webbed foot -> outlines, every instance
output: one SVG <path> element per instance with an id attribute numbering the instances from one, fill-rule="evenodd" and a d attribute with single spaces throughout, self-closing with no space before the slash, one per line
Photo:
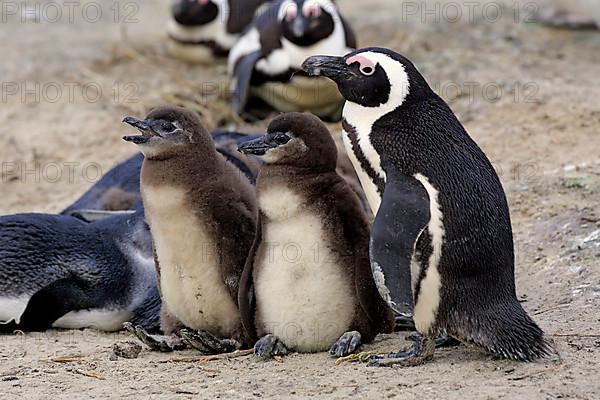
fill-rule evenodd
<path id="1" fill-rule="evenodd" d="M 136 336 L 139 340 L 148 346 L 152 351 L 169 352 L 176 350 L 181 350 L 187 348 L 187 345 L 178 337 L 174 335 L 166 336 L 168 335 L 150 335 L 143 327 L 127 322 L 123 324 L 124 329 Z"/>
<path id="2" fill-rule="evenodd" d="M 435 351 L 435 339 L 430 337 L 422 337 L 415 341 L 412 347 L 406 350 L 394 353 L 379 355 L 373 355 L 367 366 L 389 367 L 392 366 L 413 366 L 420 365 L 432 359 Z"/>
<path id="3" fill-rule="evenodd" d="M 355 352 L 354 351 L 361 345 L 361 334 L 357 331 L 350 331 L 346 332 L 334 343 L 329 351 L 330 355 L 337 357 L 343 357 Z"/>
<path id="4" fill-rule="evenodd" d="M 267 359 L 277 356 L 287 355 L 288 351 L 284 344 L 276 337 L 272 333 L 264 336 L 257 341 L 254 346 L 254 352 L 255 356 Z"/>
<path id="5" fill-rule="evenodd" d="M 460 341 L 444 333 L 435 338 L 435 347 L 438 348 L 451 347 L 460 345 L 461 343 Z M 415 331 L 407 336 L 406 339 L 415 342 L 422 340 L 422 335 L 418 332 Z"/>
<path id="6" fill-rule="evenodd" d="M 203 330 L 180 329 L 179 334 L 185 343 L 186 343 L 193 348 L 207 354 L 216 354 L 232 352 L 241 348 L 241 343 L 236 340 L 227 338 L 225 339 L 219 339 L 210 332 Z"/>

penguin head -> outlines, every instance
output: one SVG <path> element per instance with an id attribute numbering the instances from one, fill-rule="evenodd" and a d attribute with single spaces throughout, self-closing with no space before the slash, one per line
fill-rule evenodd
<path id="1" fill-rule="evenodd" d="M 215 0 L 174 0 L 172 4 L 171 10 L 173 18 L 177 23 L 183 26 L 190 27 L 202 25 L 206 24 L 216 19 L 219 14 L 219 7 Z"/>
<path id="2" fill-rule="evenodd" d="M 194 144 L 205 145 L 212 144 L 209 134 L 201 123 L 197 115 L 191 111 L 183 108 L 171 106 L 162 106 L 154 109 L 147 115 L 146 119 L 141 120 L 131 116 L 125 117 L 122 121 L 140 130 L 140 135 L 123 136 L 123 139 L 138 145 L 147 158 L 168 158 L 168 157 L 187 145 Z"/>
<path id="3" fill-rule="evenodd" d="M 294 112 L 282 114 L 271 121 L 267 129 L 267 134 L 256 139 L 242 144 L 237 149 L 244 153 L 259 156 L 265 163 L 270 164 L 288 165 L 305 168 L 316 168 L 321 171 L 335 170 L 337 161 L 337 149 L 329 131 L 319 118 L 311 114 Z"/>
<path id="4" fill-rule="evenodd" d="M 310 75 L 327 77 L 335 81 L 343 97 L 349 102 L 365 108 L 381 108 L 388 112 L 408 103 L 415 103 L 425 100 L 434 94 L 422 76 L 410 60 L 388 49 L 380 48 L 364 48 L 352 52 L 342 57 L 326 56 L 313 56 L 306 59 L 302 65 L 302 69 Z"/>
<path id="5" fill-rule="evenodd" d="M 280 4 L 278 11 L 278 20 L 282 26 L 283 36 L 291 42 L 299 46 L 306 46 L 311 45 L 331 35 L 335 26 L 335 18 L 339 18 L 337 14 L 336 7 L 332 0 L 283 0 Z"/>

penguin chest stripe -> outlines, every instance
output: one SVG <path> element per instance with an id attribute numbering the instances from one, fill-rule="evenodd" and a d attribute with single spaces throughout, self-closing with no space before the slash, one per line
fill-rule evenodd
<path id="1" fill-rule="evenodd" d="M 443 222 L 443 216 L 438 199 L 438 192 L 425 176 L 418 173 L 413 176 L 419 180 L 426 190 L 429 196 L 430 206 L 430 220 L 427 226 L 427 230 L 430 236 L 432 252 L 429 258 L 427 268 L 422 279 L 418 284 L 420 288 L 414 310 L 414 318 L 417 329 L 422 332 L 427 332 L 434 325 L 440 303 L 442 282 L 439 270 L 439 264 L 441 259 L 443 242 L 445 233 Z"/>
<path id="2" fill-rule="evenodd" d="M 264 236 L 259 258 L 255 267 L 255 291 L 257 303 L 257 316 L 256 321 L 259 334 L 263 335 L 269 333 L 276 335 L 291 349 L 307 352 L 326 350 L 348 329 L 354 316 L 355 294 L 334 251 L 335 247 L 329 244 L 322 225 L 322 218 L 309 212 L 299 212 L 291 217 L 277 221 L 271 220 L 264 221 Z"/>
<path id="3" fill-rule="evenodd" d="M 188 327 L 196 329 L 207 329 L 219 334 L 235 330 L 239 319 L 237 308 L 224 283 L 218 262 L 219 245 L 207 234 L 203 223 L 189 207 L 184 193 L 175 188 L 152 188 L 144 187 L 144 203 L 148 211 L 147 215 L 151 215 L 151 229 L 158 258 L 162 298 L 170 312 Z"/>

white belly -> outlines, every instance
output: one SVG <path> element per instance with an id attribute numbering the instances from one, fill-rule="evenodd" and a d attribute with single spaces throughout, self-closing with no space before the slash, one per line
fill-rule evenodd
<path id="1" fill-rule="evenodd" d="M 278 337 L 289 349 L 304 352 L 326 351 L 351 326 L 356 302 L 353 283 L 346 279 L 347 273 L 343 270 L 323 235 L 322 222 L 318 216 L 308 213 L 302 207 L 294 208 L 286 207 L 292 213 L 278 214 L 272 209 L 262 211 L 267 215 L 279 215 L 281 219 L 266 221 L 263 234 L 262 255 L 255 266 L 255 289 L 257 304 L 257 327 L 260 335 L 271 333 Z M 273 190 L 271 199 L 265 199 L 265 193 L 261 197 L 261 208 L 266 205 L 274 208 L 277 204 L 277 199 L 282 199 L 281 204 L 294 197 L 282 195 L 281 191 Z"/>
<path id="2" fill-rule="evenodd" d="M 373 215 L 376 215 L 381 202 L 381 196 L 378 191 L 376 186 L 360 164 L 353 151 L 347 132 L 343 131 L 343 142 L 347 153 L 353 165 L 372 211 Z"/>
<path id="3" fill-rule="evenodd" d="M 203 225 L 191 211 L 185 200 L 185 193 L 175 187 L 144 187 L 143 192 L 146 214 L 149 220 L 160 268 L 160 279 L 162 299 L 170 312 L 189 328 L 207 330 L 222 336 L 228 336 L 239 326 L 239 312 L 223 281 L 214 244 L 212 238 L 208 237 Z"/>
<path id="4" fill-rule="evenodd" d="M 18 297 L 0 297 L 0 324 L 12 321 L 19 323 L 22 315 L 26 308 L 29 301 L 31 297 L 30 295 L 25 295 Z"/>
<path id="5" fill-rule="evenodd" d="M 289 82 L 281 82 L 271 81 L 255 87 L 250 88 L 251 94 L 262 99 L 276 109 L 283 112 L 304 112 L 308 111 L 322 117 L 326 117 L 339 112 L 343 104 L 344 100 L 339 91 L 336 84 L 328 78 L 299 76 L 294 76 Z"/>

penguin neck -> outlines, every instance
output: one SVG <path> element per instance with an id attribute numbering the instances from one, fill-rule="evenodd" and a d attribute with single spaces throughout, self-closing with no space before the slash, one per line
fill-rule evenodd
<path id="1" fill-rule="evenodd" d="M 211 177 L 219 173 L 226 162 L 222 156 L 216 150 L 213 144 L 200 144 L 196 143 L 183 146 L 183 147 L 162 156 L 158 155 L 144 160 L 142 167 L 142 184 L 179 186 L 194 185 L 198 185 L 198 180 Z"/>
<path id="2" fill-rule="evenodd" d="M 320 168 L 314 167 L 301 167 L 277 164 L 271 164 L 262 167 L 257 178 L 257 191 L 258 195 L 269 188 L 280 186 L 285 187 L 295 192 L 302 193 L 307 199 L 319 198 L 324 192 L 328 192 L 332 186 L 342 180 L 335 170 L 335 166 L 333 169 L 328 166 L 324 166 Z"/>

